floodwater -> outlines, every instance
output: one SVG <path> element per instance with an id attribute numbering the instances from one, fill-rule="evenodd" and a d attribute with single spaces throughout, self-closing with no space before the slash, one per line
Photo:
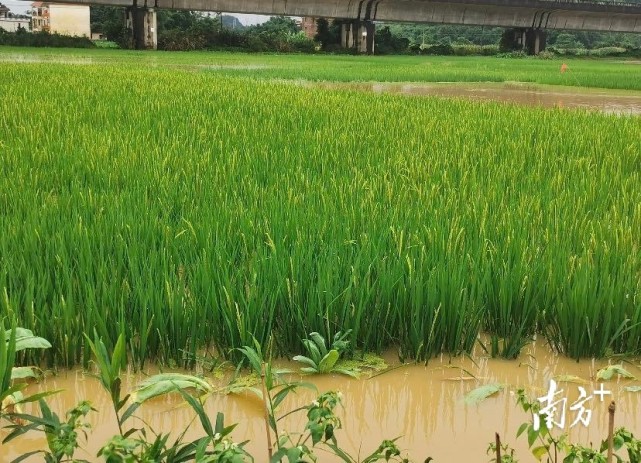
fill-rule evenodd
<path id="1" fill-rule="evenodd" d="M 550 379 L 562 375 L 576 375 L 584 380 L 582 384 L 563 382 L 557 384 L 562 391 L 556 399 L 567 398 L 565 430 L 570 431 L 572 441 L 598 445 L 607 433 L 607 408 L 611 400 L 617 401 L 616 426 L 625 426 L 637 435 L 641 435 L 641 393 L 626 392 L 624 387 L 641 383 L 639 381 L 619 379 L 602 383 L 593 381 L 598 369 L 606 365 L 608 361 L 575 361 L 554 355 L 544 344 L 538 343 L 529 347 L 517 362 L 478 357 L 473 361 L 468 358 L 451 359 L 444 357 L 432 360 L 428 365 L 405 365 L 370 379 L 356 380 L 337 375 L 315 376 L 304 378 L 315 383 L 320 391 L 340 390 L 344 397 L 344 409 L 338 411 L 343 421 L 343 430 L 336 433 L 339 443 L 350 452 L 364 456 L 373 451 L 384 438 L 402 437 L 398 443 L 416 462 L 431 456 L 438 462 L 487 462 L 486 449 L 497 431 L 504 441 L 516 447 L 521 462 L 535 462 L 528 452 L 526 438 L 514 439 L 520 424 L 531 420 L 529 416 L 517 408 L 514 393 L 517 387 L 525 387 L 532 398 L 545 396 Z M 65 389 L 61 394 L 51 397 L 49 401 L 54 411 L 62 412 L 83 399 L 89 399 L 99 411 L 91 416 L 92 429 L 84 450 L 75 456 L 95 461 L 100 444 L 116 433 L 115 421 L 107 397 L 95 379 L 77 370 L 48 378 L 40 385 L 31 387 L 30 392 L 43 389 Z M 254 396 L 212 396 L 205 405 L 213 419 L 218 411 L 225 413 L 226 423 L 239 423 L 233 435 L 235 441 L 252 440 L 247 448 L 255 457 L 256 462 L 267 462 L 265 425 L 260 401 Z M 182 406 L 180 398 L 167 396 L 143 405 L 138 416 L 151 424 L 156 431 L 177 433 L 189 426 L 194 416 L 191 410 Z M 0 447 L 0 462 L 8 461 L 20 454 L 43 446 L 44 440 L 37 434 L 28 435 Z M 494 383 L 506 384 L 507 390 L 487 399 L 478 405 L 466 405 L 463 400 L 466 393 L 479 386 Z M 579 396 L 578 386 L 582 386 L 591 397 L 584 405 L 586 412 L 591 412 L 589 426 L 579 423 L 571 427 L 578 414 L 569 408 Z M 305 391 L 285 400 L 283 412 L 314 400 L 314 393 Z M 283 423 L 283 429 L 292 432 L 303 430 L 306 417 L 293 415 Z M 640 363 L 636 361 L 624 367 L 641 377 Z M 196 423 L 190 427 L 188 438 L 203 435 Z M 602 401 L 594 394 L 602 385 L 604 390 L 612 392 Z M 139 380 L 140 376 L 128 375 L 124 387 L 131 387 Z M 321 453 L 321 462 L 338 461 Z M 392 355 L 387 358 L 390 365 L 395 366 Z M 210 379 L 215 383 L 223 380 Z"/>
<path id="2" fill-rule="evenodd" d="M 320 86 L 326 88 L 347 88 L 378 93 L 384 93 L 414 96 L 435 96 L 449 98 L 458 98 L 481 101 L 495 101 L 514 104 L 555 108 L 583 109 L 599 111 L 607 114 L 624 115 L 641 115 L 641 94 L 637 93 L 626 94 L 603 91 L 592 91 L 582 92 L 576 89 L 531 86 L 519 83 L 492 84 L 430 83 L 356 83 L 345 84 L 331 83 L 321 83 Z"/>

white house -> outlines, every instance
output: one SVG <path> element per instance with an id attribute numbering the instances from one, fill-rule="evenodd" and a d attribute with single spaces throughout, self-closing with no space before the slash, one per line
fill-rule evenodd
<path id="1" fill-rule="evenodd" d="M 10 14 L 10 10 L 4 5 L 0 2 L 0 28 L 8 32 L 16 32 L 20 28 L 28 30 L 30 26 L 30 21 L 27 19 L 14 17 Z"/>
<path id="2" fill-rule="evenodd" d="M 90 7 L 86 5 L 72 5 L 38 2 L 32 3 L 32 31 L 37 32 L 44 31 L 63 35 L 91 37 L 90 24 Z"/>

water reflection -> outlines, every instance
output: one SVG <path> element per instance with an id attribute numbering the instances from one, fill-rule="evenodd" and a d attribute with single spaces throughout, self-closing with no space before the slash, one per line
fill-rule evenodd
<path id="1" fill-rule="evenodd" d="M 317 84 L 305 83 L 305 85 L 318 85 L 325 88 L 348 88 L 377 93 L 385 93 L 418 96 L 434 96 L 484 101 L 493 101 L 532 106 L 596 110 L 607 114 L 626 115 L 641 115 L 641 94 L 632 94 L 628 95 L 597 92 L 582 92 L 578 89 L 574 90 L 549 90 L 528 87 L 520 84 L 472 84 L 450 83 L 413 84 L 383 83 L 359 83 L 355 84 L 325 83 Z"/>

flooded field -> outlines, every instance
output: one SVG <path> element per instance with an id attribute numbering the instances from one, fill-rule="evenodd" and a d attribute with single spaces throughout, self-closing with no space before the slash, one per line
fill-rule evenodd
<path id="1" fill-rule="evenodd" d="M 482 101 L 495 101 L 513 104 L 554 108 L 584 109 L 599 111 L 607 114 L 626 115 L 641 115 L 641 94 L 629 94 L 615 93 L 604 91 L 591 91 L 587 92 L 574 89 L 570 90 L 566 88 L 561 89 L 533 87 L 523 83 L 490 84 L 478 83 L 469 84 L 455 83 L 361 83 L 345 84 L 325 83 L 320 85 L 326 88 L 347 88 L 379 93 L 399 94 L 413 96 L 435 96 L 449 98 L 458 98 Z"/>
<path id="2" fill-rule="evenodd" d="M 641 352 L 641 186 L 639 182 L 641 117 L 607 117 L 598 111 L 638 115 L 641 86 L 637 67 L 577 60 L 570 63 L 571 73 L 559 73 L 560 64 L 545 60 L 453 59 L 252 56 L 123 52 L 42 52 L 43 61 L 0 64 L 0 81 L 8 98 L 0 99 L 2 126 L 0 193 L 0 317 L 47 340 L 52 347 L 28 354 L 37 363 L 67 366 L 28 391 L 64 389 L 48 401 L 60 415 L 86 398 L 100 411 L 90 417 L 95 429 L 78 458 L 97 461 L 96 452 L 117 431 L 111 405 L 95 379 L 72 367 L 86 364 L 90 355 L 85 333 L 113 341 L 121 336 L 131 364 L 181 364 L 184 354 L 212 344 L 222 351 L 275 343 L 279 352 L 301 355 L 301 339 L 316 331 L 328 337 L 349 331 L 351 344 L 371 353 L 398 346 L 386 359 L 392 370 L 370 379 L 355 380 L 340 376 L 311 377 L 321 391 L 339 390 L 344 394 L 343 431 L 336 434 L 346 450 L 366 456 L 385 438 L 400 437 L 399 444 L 415 461 L 487 462 L 486 448 L 496 432 L 519 450 L 519 462 L 530 461 L 525 439 L 514 439 L 519 425 L 532 419 L 515 405 L 515 388 L 525 387 L 532 398 L 544 397 L 553 377 L 559 382 L 567 416 L 562 427 L 576 443 L 599 445 L 606 432 L 606 408 L 612 398 L 618 403 L 616 422 L 641 435 L 639 393 L 625 391 L 640 380 L 593 381 L 610 356 Z M 234 439 L 251 441 L 248 448 L 259 463 L 267 461 L 262 402 L 252 396 L 218 395 L 207 401 L 208 413 L 225 412 L 227 423 L 239 423 Z M 146 403 L 137 415 L 159 432 L 189 431 L 189 439 L 203 434 L 177 396 Z M 478 348 L 467 358 L 432 357 L 442 352 L 471 352 L 483 332 L 505 340 L 504 357 L 520 356 L 519 362 L 490 359 Z M 0 463 L 45 446 L 42 437 L 30 434 L 0 448 Z M 477 387 L 500 384 L 503 391 L 476 406 L 464 403 L 464 396 Z M 285 412 L 311 402 L 316 397 L 308 391 L 285 403 Z M 606 359 L 579 363 L 551 354 L 542 338 L 570 357 Z M 570 409 L 582 385 L 589 396 L 581 415 Z M 305 418 L 293 416 L 282 425 L 286 431 L 301 431 Z M 591 111 L 539 110 L 528 105 L 587 108 Z M 144 377 L 131 374 L 122 388 L 131 391 Z M 398 366 L 398 357 L 431 362 Z M 535 336 L 540 342 L 520 352 L 522 342 Z M 623 365 L 640 378 L 639 361 Z M 66 65 L 84 57 L 96 60 L 90 65 Z M 504 104 L 484 104 L 469 100 L 512 101 Z M 222 388 L 224 379 L 206 378 Z M 408 84 L 355 84 L 382 81 Z"/>
<path id="3" fill-rule="evenodd" d="M 625 426 L 638 434 L 641 430 L 641 394 L 624 391 L 625 387 L 636 383 L 632 380 L 604 382 L 603 389 L 612 392 L 601 401 L 593 392 L 599 390 L 601 384 L 593 381 L 598 369 L 606 365 L 608 361 L 583 361 L 579 363 L 552 354 L 547 347 L 539 343 L 528 348 L 519 361 L 504 361 L 480 357 L 474 362 L 468 359 L 435 359 L 427 365 L 406 365 L 370 379 L 356 380 L 336 375 L 305 377 L 317 385 L 319 391 L 338 390 L 344 394 L 344 409 L 338 412 L 343 419 L 344 431 L 337 434 L 340 443 L 350 451 L 364 455 L 374 450 L 382 439 L 401 436 L 400 445 L 418 462 L 431 455 L 437 462 L 488 462 L 485 452 L 496 431 L 516 448 L 522 461 L 535 461 L 528 452 L 525 439 L 515 440 L 516 429 L 530 418 L 516 407 L 514 393 L 517 387 L 526 387 L 532 398 L 545 396 L 551 378 L 559 379 L 560 397 L 568 397 L 565 429 L 570 432 L 573 441 L 598 444 L 607 433 L 607 407 L 613 398 L 617 403 L 616 426 Z M 49 378 L 31 391 L 46 389 L 65 389 L 50 399 L 53 409 L 61 413 L 82 399 L 90 399 L 99 412 L 92 416 L 93 429 L 84 452 L 76 456 L 94 460 L 100 445 L 117 432 L 108 400 L 96 380 L 80 371 L 73 371 Z M 258 461 L 267 461 L 263 414 L 260 401 L 254 396 L 221 396 L 209 398 L 207 409 L 213 417 L 217 411 L 224 412 L 227 423 L 239 423 L 233 435 L 236 441 L 251 440 L 248 449 Z M 178 432 L 191 424 L 194 414 L 176 397 L 166 397 L 144 405 L 139 416 L 160 432 Z M 44 440 L 33 434 L 5 446 L 0 453 L 0 461 L 8 461 L 19 454 L 43 446 Z M 466 393 L 482 384 L 500 383 L 506 385 L 507 390 L 477 405 L 466 405 L 463 400 Z M 579 384 L 593 397 L 585 403 L 585 408 L 593 412 L 588 427 L 580 423 L 570 428 L 577 415 L 569 406 L 577 399 Z M 311 391 L 296 395 L 283 411 L 312 401 L 315 395 Z M 286 422 L 283 429 L 294 432 L 302 430 L 305 424 L 303 415 Z M 562 375 L 574 375 L 586 381 L 580 384 L 562 382 Z M 202 435 L 198 423 L 191 425 L 190 438 Z M 142 376 L 129 375 L 126 387 L 132 387 Z M 637 375 L 640 371 L 630 364 L 625 366 Z M 335 461 L 328 457 L 321 461 Z M 392 355 L 388 362 L 393 365 Z"/>
<path id="4" fill-rule="evenodd" d="M 433 96 L 482 101 L 495 101 L 520 105 L 554 108 L 584 109 L 619 115 L 641 115 L 641 94 L 637 91 L 626 91 L 590 88 L 582 88 L 577 79 L 578 75 L 570 74 L 563 85 L 578 85 L 574 87 L 555 85 L 538 85 L 524 81 L 502 82 L 407 82 L 403 81 L 393 82 L 344 82 L 332 81 L 318 82 L 285 78 L 284 82 L 294 82 L 301 85 L 334 89 L 348 88 L 377 93 L 384 93 L 414 96 Z M 262 62 L 246 62 L 186 63 L 182 60 L 170 60 L 153 55 L 145 57 L 144 65 L 154 68 L 164 66 L 171 68 L 180 68 L 199 71 L 219 71 L 256 72 L 285 70 L 284 63 Z M 41 63 L 80 65 L 100 64 L 104 65 L 114 60 L 113 56 L 106 54 L 91 56 L 58 55 L 51 51 L 51 54 L 19 53 L 0 53 L 0 62 L 28 64 Z M 635 60 L 626 60 L 616 63 L 623 65 L 639 65 L 641 61 Z"/>

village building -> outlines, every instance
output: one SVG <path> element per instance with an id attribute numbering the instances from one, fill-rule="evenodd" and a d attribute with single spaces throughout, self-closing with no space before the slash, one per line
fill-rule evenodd
<path id="1" fill-rule="evenodd" d="M 72 5 L 38 2 L 32 3 L 32 21 L 31 23 L 33 32 L 43 32 L 56 33 L 62 35 L 91 37 L 90 22 L 90 7 L 86 5 Z"/>
<path id="2" fill-rule="evenodd" d="M 30 22 L 29 19 L 18 17 L 11 14 L 9 8 L 4 5 L 5 4 L 0 3 L 0 28 L 7 32 L 15 32 L 21 29 L 28 30 L 30 26 Z"/>

